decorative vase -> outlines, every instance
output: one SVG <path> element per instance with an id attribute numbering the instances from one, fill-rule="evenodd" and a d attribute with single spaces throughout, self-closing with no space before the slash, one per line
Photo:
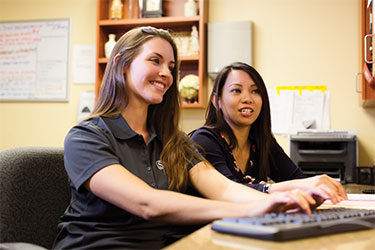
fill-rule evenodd
<path id="1" fill-rule="evenodd" d="M 142 18 L 143 16 L 143 0 L 138 0 L 138 18 Z"/>
<path id="2" fill-rule="evenodd" d="M 110 34 L 108 35 L 109 39 L 105 44 L 104 49 L 105 47 L 105 57 L 108 58 L 109 58 L 114 47 L 116 43 L 115 38 L 115 34 Z"/>
<path id="3" fill-rule="evenodd" d="M 184 15 L 187 16 L 193 16 L 197 15 L 198 9 L 197 5 L 195 1 L 196 0 L 187 0 L 185 4 L 184 5 Z"/>
<path id="4" fill-rule="evenodd" d="M 123 10 L 122 12 L 123 5 L 121 0 L 113 0 L 112 3 L 110 11 L 110 18 L 114 20 L 117 20 L 122 19 Z"/>
<path id="5" fill-rule="evenodd" d="M 128 19 L 131 19 L 133 16 L 133 0 L 129 0 L 128 5 Z"/>
<path id="6" fill-rule="evenodd" d="M 194 25 L 193 24 L 190 40 L 189 55 L 199 55 L 199 40 L 197 27 Z"/>

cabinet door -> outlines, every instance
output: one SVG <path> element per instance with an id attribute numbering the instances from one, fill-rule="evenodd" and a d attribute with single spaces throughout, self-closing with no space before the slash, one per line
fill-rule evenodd
<path id="1" fill-rule="evenodd" d="M 361 55 L 361 67 L 363 76 L 362 79 L 361 105 L 364 107 L 375 107 L 375 65 L 374 63 L 375 59 L 374 55 L 375 41 L 375 34 L 374 30 L 375 26 L 374 19 L 374 13 L 375 9 L 374 0 L 361 0 L 361 43 L 360 41 L 362 54 Z"/>

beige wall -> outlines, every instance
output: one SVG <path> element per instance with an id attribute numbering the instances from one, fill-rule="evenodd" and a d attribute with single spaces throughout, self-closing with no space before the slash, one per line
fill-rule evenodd
<path id="1" fill-rule="evenodd" d="M 81 92 L 94 89 L 94 84 L 85 84 L 81 85 L 71 84 L 71 80 L 69 80 L 69 102 L 60 103 L 42 102 L 36 103 L 32 102 L 16 103 L 0 103 L 0 150 L 13 147 L 41 145 L 42 146 L 62 146 L 66 134 L 71 127 L 75 124 L 77 119 L 78 99 Z M 25 20 L 67 18 L 71 18 L 71 46 L 77 44 L 95 44 L 96 38 L 96 0 L 0 0 L 0 20 Z M 71 70 L 68 78 L 71 79 Z"/>
<path id="2" fill-rule="evenodd" d="M 322 84 L 326 85 L 331 93 L 331 129 L 353 129 L 358 131 L 359 139 L 359 165 L 375 164 L 375 108 L 365 109 L 358 106 L 358 97 L 354 90 L 354 75 L 359 69 L 359 0 L 209 0 L 209 22 L 247 20 L 253 20 L 253 61 L 268 86 Z M 0 103 L 0 150 L 17 146 L 38 145 L 49 146 L 62 145 L 66 133 L 76 121 L 79 94 L 83 91 L 93 89 L 93 85 L 78 85 L 70 84 L 70 101 L 66 103 Z M 51 18 L 72 18 L 72 44 L 95 44 L 96 0 L 0 0 L 0 20 L 21 20 Z M 187 133 L 203 124 L 204 110 L 193 110 L 183 109 L 182 127 Z M 277 136 L 278 140 L 287 151 L 288 143 L 287 137 Z"/>

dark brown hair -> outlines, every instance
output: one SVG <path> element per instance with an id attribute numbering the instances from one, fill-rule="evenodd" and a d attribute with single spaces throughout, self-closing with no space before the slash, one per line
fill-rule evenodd
<path id="1" fill-rule="evenodd" d="M 269 160 L 271 160 L 269 154 L 271 145 L 277 144 L 276 146 L 279 147 L 272 133 L 271 128 L 270 105 L 266 87 L 262 78 L 258 72 L 252 66 L 239 62 L 235 62 L 223 68 L 216 77 L 211 95 L 209 100 L 215 100 L 215 105 L 211 101 L 206 111 L 206 117 L 205 126 L 214 128 L 214 130 L 224 132 L 229 138 L 229 149 L 232 150 L 237 146 L 237 140 L 231 128 L 225 120 L 221 109 L 214 108 L 219 106 L 218 102 L 222 95 L 223 87 L 230 72 L 234 70 L 241 70 L 247 73 L 255 83 L 262 99 L 262 109 L 256 121 L 251 125 L 251 129 L 248 137 L 255 142 L 259 156 L 259 178 L 262 180 L 266 180 L 270 173 L 269 166 Z"/>
<path id="2" fill-rule="evenodd" d="M 179 130 L 180 106 L 180 101 L 177 83 L 178 64 L 172 71 L 173 80 L 172 84 L 165 94 L 161 103 L 150 105 L 148 112 L 148 122 L 154 127 L 156 132 L 161 139 L 163 144 L 163 150 L 161 154 L 161 159 L 168 178 L 170 189 L 179 191 L 183 190 L 187 187 L 188 179 L 188 174 L 187 167 L 192 157 L 202 158 L 196 152 L 189 139 L 184 133 Z M 128 90 L 123 71 L 125 67 L 129 66 L 134 59 L 140 52 L 143 44 L 152 38 L 159 37 L 169 42 L 173 49 L 174 58 L 177 63 L 178 60 L 177 47 L 168 31 L 151 27 L 139 27 L 131 30 L 124 34 L 117 42 L 112 52 L 105 70 L 98 98 L 93 111 L 89 118 L 96 116 L 112 117 L 120 114 L 126 107 L 128 102 L 128 98 L 127 94 Z M 117 55 L 117 60 L 114 60 Z"/>

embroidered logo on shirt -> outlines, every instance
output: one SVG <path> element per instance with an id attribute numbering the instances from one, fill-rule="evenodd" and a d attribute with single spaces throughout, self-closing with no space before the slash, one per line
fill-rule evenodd
<path id="1" fill-rule="evenodd" d="M 157 160 L 156 163 L 156 165 L 159 170 L 163 170 L 164 168 L 162 164 L 161 160 Z"/>

